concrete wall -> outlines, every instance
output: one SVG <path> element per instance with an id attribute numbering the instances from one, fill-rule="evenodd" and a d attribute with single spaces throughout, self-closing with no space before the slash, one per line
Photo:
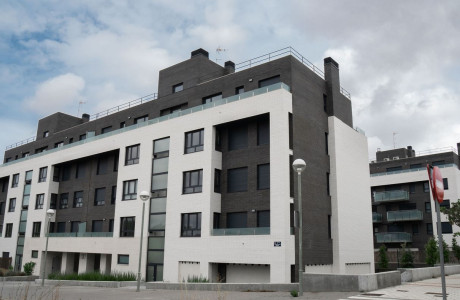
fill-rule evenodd
<path id="1" fill-rule="evenodd" d="M 256 265 L 227 265 L 227 269 L 226 280 L 227 283 L 270 283 L 270 266 Z"/>
<path id="2" fill-rule="evenodd" d="M 441 275 L 441 270 L 439 266 L 435 267 L 422 268 L 412 269 L 402 269 L 401 278 L 401 282 L 411 282 L 418 281 L 431 278 L 440 277 Z M 451 266 L 445 266 L 445 274 L 447 275 L 456 274 L 460 273 L 460 265 L 453 265 Z"/>

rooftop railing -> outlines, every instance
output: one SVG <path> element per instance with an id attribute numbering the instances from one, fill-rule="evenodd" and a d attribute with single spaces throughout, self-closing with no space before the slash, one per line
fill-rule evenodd
<path id="1" fill-rule="evenodd" d="M 108 109 L 104 111 L 94 114 L 90 116 L 90 121 L 95 120 L 99 118 L 104 117 L 109 115 L 138 105 L 154 100 L 158 98 L 158 94 L 157 93 L 153 93 L 131 101 L 122 104 Z"/>
<path id="2" fill-rule="evenodd" d="M 212 235 L 215 236 L 224 236 L 245 235 L 269 235 L 270 233 L 270 227 L 257 227 L 255 228 L 235 228 L 213 229 L 212 231 Z"/>
<path id="3" fill-rule="evenodd" d="M 378 173 L 370 174 L 370 177 L 382 176 L 396 174 L 405 173 L 422 171 L 426 172 L 427 171 L 426 167 L 421 167 L 423 168 L 417 168 L 400 170 L 387 172 Z M 444 168 L 453 167 L 457 165 L 453 164 L 450 164 L 438 165 L 439 168 Z"/>
<path id="4" fill-rule="evenodd" d="M 388 211 L 387 214 L 387 221 L 389 222 L 404 221 L 412 221 L 423 220 L 423 212 L 419 210 L 404 210 L 400 211 Z"/>
<path id="5" fill-rule="evenodd" d="M 402 232 L 386 232 L 382 233 L 376 233 L 375 235 L 377 244 L 378 243 L 397 243 L 412 242 L 412 236 L 410 233 Z"/>
<path id="6" fill-rule="evenodd" d="M 104 138 L 146 126 L 183 116 L 208 109 L 218 106 L 238 101 L 255 96 L 282 89 L 290 92 L 290 87 L 281 82 L 266 87 L 260 88 L 226 98 L 219 99 L 213 102 L 204 104 L 179 111 L 173 113 L 168 115 L 162 116 L 146 121 L 135 124 L 106 133 L 90 137 L 88 135 L 86 139 L 62 146 L 62 147 L 55 148 L 38 153 L 0 165 L 1 168 L 15 163 L 24 161 L 44 155 L 56 152 Z"/>
<path id="7" fill-rule="evenodd" d="M 395 190 L 395 191 L 375 192 L 374 195 L 374 202 L 377 203 L 391 202 L 409 200 L 409 193 L 408 191 L 400 190 Z"/>
<path id="8" fill-rule="evenodd" d="M 113 232 L 65 232 L 63 233 L 49 233 L 49 237 L 113 237 Z"/>
<path id="9" fill-rule="evenodd" d="M 21 146 L 35 141 L 36 140 L 36 136 L 34 136 L 29 138 L 18 142 L 7 146 L 6 145 L 5 150 L 7 150 Z"/>

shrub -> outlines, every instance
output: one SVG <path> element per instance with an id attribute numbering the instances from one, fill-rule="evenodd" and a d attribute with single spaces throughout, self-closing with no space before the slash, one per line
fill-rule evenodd
<path id="1" fill-rule="evenodd" d="M 208 283 L 209 281 L 208 279 L 200 274 L 199 276 L 195 275 L 190 276 L 190 275 L 188 276 L 187 281 L 189 283 Z"/>
<path id="2" fill-rule="evenodd" d="M 402 246 L 401 265 L 402 268 L 413 268 L 414 266 L 413 261 L 415 260 L 411 251 L 406 249 L 406 245 L 405 242 Z"/>
<path id="3" fill-rule="evenodd" d="M 460 247 L 457 243 L 456 237 L 454 236 L 452 240 L 452 250 L 454 255 L 459 262 L 460 262 Z"/>
<path id="4" fill-rule="evenodd" d="M 298 291 L 294 290 L 293 289 L 290 293 L 292 297 L 298 297 Z"/>
<path id="5" fill-rule="evenodd" d="M 36 264 L 35 262 L 27 262 L 29 263 L 25 263 L 23 267 L 24 269 L 25 274 L 29 276 L 33 274 L 34 268 Z"/>
<path id="6" fill-rule="evenodd" d="M 445 239 L 442 239 L 443 251 L 443 253 L 444 263 L 448 263 L 450 259 L 450 255 L 449 255 L 450 253 L 449 248 L 447 244 L 444 240 Z M 439 250 L 438 251 L 439 253 Z"/>
<path id="7" fill-rule="evenodd" d="M 67 274 L 57 273 L 53 273 L 48 275 L 48 279 L 59 280 L 71 280 L 94 281 L 134 281 L 138 278 L 134 273 L 128 272 L 115 272 L 104 274 L 97 272 L 88 272 L 79 274 L 75 273 Z"/>
<path id="8" fill-rule="evenodd" d="M 387 269 L 388 267 L 388 261 L 387 250 L 385 246 L 386 245 L 382 245 L 379 250 L 379 260 L 378 265 L 380 269 Z"/>
<path id="9" fill-rule="evenodd" d="M 425 246 L 425 251 L 426 255 L 425 262 L 430 266 L 434 266 L 434 264 L 438 261 L 439 255 L 437 244 L 433 238 L 430 238 L 430 239 Z"/>

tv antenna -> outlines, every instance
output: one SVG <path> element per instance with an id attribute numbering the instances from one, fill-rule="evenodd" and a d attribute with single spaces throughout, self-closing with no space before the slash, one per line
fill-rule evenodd
<path id="1" fill-rule="evenodd" d="M 397 132 L 393 132 L 393 146 L 395 150 L 396 148 L 396 136 L 398 133 Z"/>
<path id="2" fill-rule="evenodd" d="M 227 51 L 229 50 L 227 49 L 221 48 L 219 45 L 216 50 L 216 64 L 217 62 L 222 60 L 222 54 Z"/>
<path id="3" fill-rule="evenodd" d="M 78 110 L 77 117 L 80 117 L 80 114 L 81 106 L 87 102 L 85 101 L 79 101 Z"/>

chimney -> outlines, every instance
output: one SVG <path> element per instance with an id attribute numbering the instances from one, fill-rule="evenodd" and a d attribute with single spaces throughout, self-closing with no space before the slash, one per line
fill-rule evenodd
<path id="1" fill-rule="evenodd" d="M 82 117 L 81 120 L 82 118 L 83 123 L 89 122 L 90 116 L 89 114 L 84 113 L 83 115 L 82 113 Z"/>
<path id="2" fill-rule="evenodd" d="M 226 70 L 225 72 L 226 74 L 230 74 L 235 72 L 235 63 L 231 62 L 233 61 L 228 61 L 226 62 L 225 63 L 225 70 Z"/>
<path id="3" fill-rule="evenodd" d="M 201 48 L 198 49 L 191 52 L 191 58 L 201 55 L 206 56 L 204 57 L 209 58 L 209 53 L 205 50 Z"/>
<path id="4" fill-rule="evenodd" d="M 457 143 L 457 154 L 460 155 L 460 143 Z"/>

